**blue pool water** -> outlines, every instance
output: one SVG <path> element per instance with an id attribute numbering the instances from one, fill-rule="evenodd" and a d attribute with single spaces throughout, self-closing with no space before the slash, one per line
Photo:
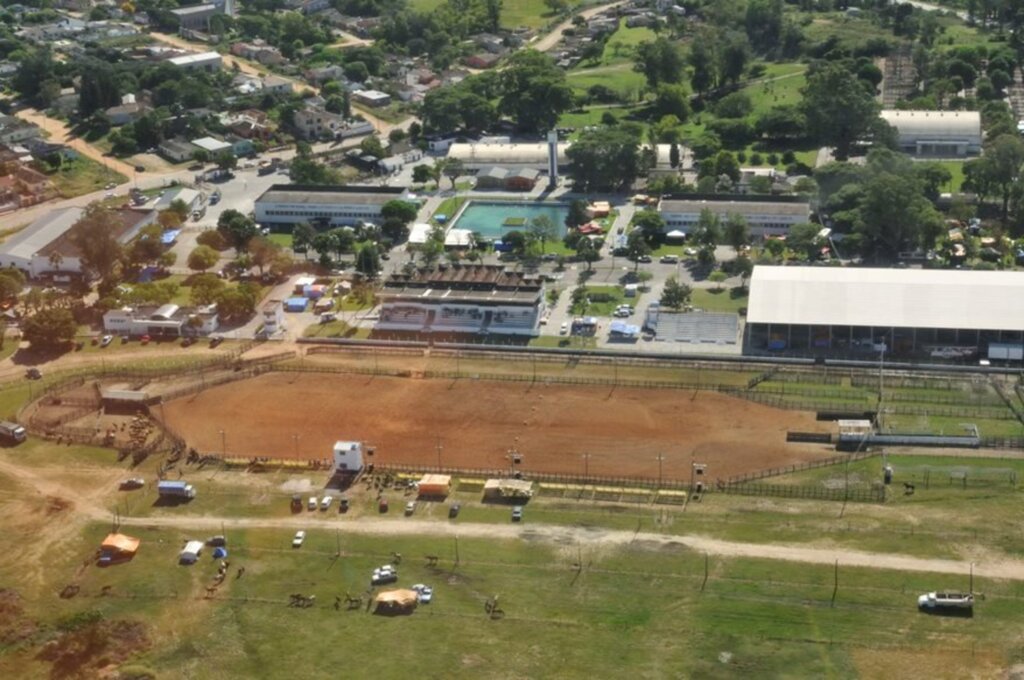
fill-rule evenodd
<path id="1" fill-rule="evenodd" d="M 568 213 L 568 205 L 562 203 L 540 202 L 491 202 L 474 200 L 467 204 L 455 223 L 454 227 L 479 233 L 485 240 L 491 241 L 500 240 L 502 236 L 510 231 L 518 231 L 525 232 L 529 221 L 541 214 L 547 215 L 556 225 L 559 238 L 564 237 L 566 230 L 565 219 Z M 509 218 L 524 218 L 527 224 L 514 226 L 504 226 L 505 221 Z"/>

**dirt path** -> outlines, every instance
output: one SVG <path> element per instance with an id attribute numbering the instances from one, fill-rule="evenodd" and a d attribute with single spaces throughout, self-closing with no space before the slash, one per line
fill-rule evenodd
<path id="1" fill-rule="evenodd" d="M 958 560 L 920 558 L 896 554 L 863 552 L 854 550 L 726 541 L 698 535 L 674 535 L 595 528 L 546 525 L 508 525 L 434 522 L 414 519 L 387 520 L 370 517 L 328 523 L 322 523 L 304 516 L 281 518 L 245 518 L 205 516 L 122 517 L 121 525 L 216 530 L 226 527 L 237 529 L 308 529 L 311 524 L 355 534 L 382 536 L 434 536 L 536 540 L 564 545 L 627 546 L 632 545 L 643 548 L 681 545 L 696 551 L 716 556 L 767 559 L 823 565 L 839 564 L 843 566 L 945 574 L 961 576 L 969 572 L 972 563 Z M 75 504 L 73 517 L 60 521 L 64 535 L 82 521 L 106 521 L 111 513 L 97 502 L 109 490 L 107 485 L 100 486 L 92 494 L 83 495 L 45 476 L 45 470 L 30 469 L 0 458 L 0 472 L 43 495 L 67 499 Z M 974 573 L 980 577 L 1024 581 L 1024 563 L 1015 559 L 991 562 L 975 562 Z"/>
<path id="2" fill-rule="evenodd" d="M 548 51 L 557 45 L 563 38 L 563 31 L 573 26 L 573 19 L 576 15 L 587 19 L 599 13 L 611 8 L 626 4 L 626 0 L 619 0 L 619 1 L 592 7 L 575 14 L 571 17 L 557 25 L 545 35 L 526 47 L 539 51 L 544 52 Z"/>
<path id="3" fill-rule="evenodd" d="M 34 124 L 50 134 L 48 141 L 64 144 L 84 155 L 122 174 L 127 178 L 133 177 L 135 171 L 133 166 L 112 157 L 105 156 L 102 151 L 89 144 L 84 140 L 74 135 L 64 122 L 48 117 L 44 114 L 32 108 L 26 108 L 16 112 L 16 116 Z"/>

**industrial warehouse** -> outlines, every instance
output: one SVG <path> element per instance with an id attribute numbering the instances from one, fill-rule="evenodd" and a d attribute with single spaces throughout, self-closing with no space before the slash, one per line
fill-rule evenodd
<path id="1" fill-rule="evenodd" d="M 1024 272 L 758 266 L 754 268 L 745 332 L 745 352 L 749 354 L 785 354 L 822 356 L 879 355 L 908 359 L 971 359 L 1020 360 L 1024 349 Z"/>

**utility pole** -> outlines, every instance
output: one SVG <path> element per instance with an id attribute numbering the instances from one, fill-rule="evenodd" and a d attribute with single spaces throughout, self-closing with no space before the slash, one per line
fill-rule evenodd
<path id="1" fill-rule="evenodd" d="M 589 460 L 592 454 L 588 453 L 584 453 L 582 456 L 584 463 L 584 476 L 585 478 L 589 477 Z"/>
<path id="2" fill-rule="evenodd" d="M 293 452 L 296 458 L 298 457 L 297 446 L 300 435 L 296 433 L 292 435 L 293 443 Z"/>
<path id="3" fill-rule="evenodd" d="M 226 458 L 226 431 L 222 429 L 218 431 L 221 436 L 222 442 L 222 455 Z"/>
<path id="4" fill-rule="evenodd" d="M 662 485 L 663 475 L 663 461 L 665 460 L 665 456 L 663 454 L 659 454 L 656 458 L 658 462 L 658 488 L 660 489 Z"/>
<path id="5" fill-rule="evenodd" d="M 442 466 L 441 457 L 442 448 L 441 439 L 439 435 L 436 439 L 437 464 L 439 474 L 442 470 Z"/>

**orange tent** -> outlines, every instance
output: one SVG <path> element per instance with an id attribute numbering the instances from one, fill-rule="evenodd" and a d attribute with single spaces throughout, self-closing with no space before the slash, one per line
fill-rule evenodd
<path id="1" fill-rule="evenodd" d="M 397 589 L 399 590 L 384 591 L 378 594 L 375 598 L 376 611 L 392 612 L 412 609 L 416 607 L 419 597 L 416 591 L 405 589 Z"/>
<path id="2" fill-rule="evenodd" d="M 418 495 L 422 497 L 447 497 L 451 489 L 451 476 L 439 474 L 425 474 L 418 483 Z"/>
<path id="3" fill-rule="evenodd" d="M 137 551 L 141 542 L 140 539 L 131 537 L 120 533 L 111 533 L 105 538 L 101 544 L 101 549 L 113 551 L 127 555 L 134 555 Z"/>

